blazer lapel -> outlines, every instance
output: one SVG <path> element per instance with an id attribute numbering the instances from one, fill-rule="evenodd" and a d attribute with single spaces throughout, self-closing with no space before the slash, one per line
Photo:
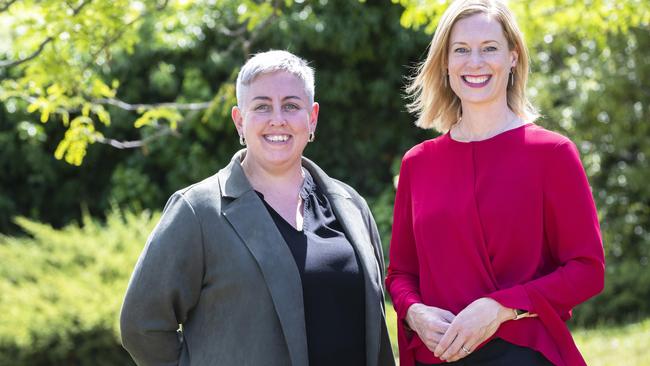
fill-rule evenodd
<path id="1" fill-rule="evenodd" d="M 309 169 L 317 184 L 321 186 L 329 199 L 335 214 L 342 226 L 348 239 L 353 246 L 363 268 L 365 291 L 366 337 L 367 365 L 377 365 L 381 333 L 381 325 L 384 321 L 384 316 L 381 304 L 383 300 L 383 291 L 381 274 L 364 218 L 360 210 L 353 202 L 349 193 L 336 184 L 317 165 L 303 157 L 303 165 Z"/>
<path id="2" fill-rule="evenodd" d="M 257 262 L 266 282 L 283 330 L 292 364 L 298 366 L 308 365 L 308 357 L 305 326 L 302 287 L 300 275 L 292 255 L 284 240 L 263 203 L 254 191 L 246 178 L 239 162 L 243 153 L 241 150 L 233 158 L 230 164 L 218 173 L 222 196 L 234 199 L 229 204 L 225 204 L 222 208 L 223 215 L 240 237 Z"/>

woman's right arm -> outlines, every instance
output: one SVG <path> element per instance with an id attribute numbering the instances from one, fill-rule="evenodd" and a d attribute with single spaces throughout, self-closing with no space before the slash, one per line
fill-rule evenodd
<path id="1" fill-rule="evenodd" d="M 411 305 L 421 303 L 419 288 L 419 267 L 413 230 L 412 206 L 410 180 L 408 169 L 409 160 L 406 156 L 402 161 L 394 207 L 392 233 L 389 252 L 389 264 L 387 272 L 386 286 L 391 296 L 399 322 L 403 322 Z"/>
<path id="2" fill-rule="evenodd" d="M 395 203 L 394 212 L 393 228 L 389 254 L 390 259 L 386 284 L 396 310 L 399 325 L 404 330 L 410 329 L 416 332 L 422 341 L 429 349 L 433 350 L 455 317 L 452 313 L 443 309 L 424 305 L 421 300 L 419 288 L 419 269 L 418 258 L 413 231 L 413 216 L 410 174 L 408 157 L 404 158 L 401 166 Z"/>
<path id="3" fill-rule="evenodd" d="M 122 307 L 120 321 L 122 343 L 138 365 L 177 365 L 180 357 L 181 345 L 177 331 L 180 324 L 184 323 L 188 313 L 195 305 L 199 298 L 203 274 L 203 254 L 202 233 L 199 221 L 192 207 L 181 194 L 176 193 L 168 201 L 160 221 L 150 236 L 133 272 Z"/>

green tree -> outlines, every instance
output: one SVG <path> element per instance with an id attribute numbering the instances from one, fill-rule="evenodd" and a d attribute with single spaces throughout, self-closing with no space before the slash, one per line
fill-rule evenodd
<path id="1" fill-rule="evenodd" d="M 210 175 L 224 165 L 238 146 L 229 114 L 234 101 L 234 77 L 249 54 L 273 48 L 288 49 L 312 61 L 317 71 L 317 99 L 322 105 L 316 140 L 305 152 L 333 176 L 349 182 L 370 200 L 386 245 L 389 241 L 394 190 L 392 182 L 405 150 L 434 134 L 412 127 L 413 118 L 405 111 L 403 95 L 404 78 L 425 54 L 430 37 L 446 4 L 439 1 L 400 0 L 386 1 L 306 0 L 297 1 L 173 0 L 123 0 L 104 2 L 85 0 L 0 0 L 0 155 L 0 233 L 18 229 L 10 223 L 13 216 L 22 215 L 61 226 L 87 212 L 102 217 L 113 203 L 136 210 L 161 207 L 171 192 Z M 646 61 L 650 44 L 650 4 L 646 1 L 607 1 L 540 0 L 535 2 L 511 1 L 531 48 L 532 69 L 529 93 L 545 116 L 539 123 L 569 136 L 579 146 L 599 210 L 608 262 L 606 293 L 585 305 L 576 314 L 577 323 L 590 323 L 598 319 L 633 318 L 650 314 L 648 262 L 650 251 L 650 189 L 643 183 L 648 171 L 648 129 L 650 66 Z"/>
<path id="2" fill-rule="evenodd" d="M 334 176 L 347 180 L 372 200 L 382 194 L 382 228 L 386 236 L 390 228 L 390 202 L 393 194 L 391 181 L 402 153 L 413 141 L 428 136 L 426 132 L 407 128 L 411 118 L 404 110 L 401 92 L 404 69 L 415 62 L 426 45 L 428 35 L 399 26 L 401 7 L 390 3 L 331 0 L 290 2 L 180 1 L 149 3 L 144 7 L 135 2 L 97 9 L 92 1 L 78 12 L 79 16 L 90 10 L 104 12 L 95 19 L 117 19 L 125 13 L 119 9 L 134 7 L 141 10 L 136 21 L 121 19 L 121 37 L 110 37 L 111 47 L 102 48 L 96 61 L 73 67 L 56 67 L 52 64 L 76 65 L 89 57 L 76 42 L 95 46 L 111 29 L 96 32 L 98 39 L 82 41 L 74 37 L 48 42 L 39 53 L 27 61 L 29 54 L 21 55 L 19 49 L 39 51 L 40 41 L 27 42 L 18 31 L 6 33 L 9 38 L 4 64 L 14 63 L 0 70 L 6 76 L 0 85 L 5 108 L 0 110 L 0 136 L 6 143 L 7 154 L 0 155 L 0 167 L 13 173 L 1 176 L 0 231 L 8 231 L 11 217 L 20 214 L 60 225 L 79 217 L 83 206 L 93 215 L 101 216 L 113 202 L 135 208 L 160 208 L 171 191 L 212 174 L 227 161 L 238 146 L 230 118 L 230 108 L 234 103 L 234 79 L 239 67 L 250 53 L 273 48 L 286 48 L 312 61 L 317 71 L 317 98 L 323 107 L 316 142 L 308 148 L 307 155 L 314 158 Z M 29 5 L 29 14 L 49 5 L 47 12 L 67 12 L 65 3 L 41 1 L 12 4 L 0 17 L 19 25 L 20 13 Z M 93 76 L 110 96 L 86 93 L 79 75 Z M 43 70 L 40 87 L 19 91 L 18 85 L 30 85 L 32 64 Z M 48 88 L 69 77 L 74 88 L 54 89 L 60 94 L 48 95 Z M 78 117 L 84 121 L 83 133 L 70 132 L 71 121 Z M 74 27 L 70 17 L 61 16 L 61 27 Z M 62 162 L 53 161 L 47 156 L 58 151 Z M 98 110 L 110 124 L 104 124 L 94 110 Z M 49 122 L 40 122 L 45 110 Z M 95 29 L 105 29 L 98 20 Z M 67 56 L 58 49 L 70 49 Z M 29 164 L 17 163 L 29 158 Z M 65 104 L 72 100 L 82 104 Z"/>
<path id="3" fill-rule="evenodd" d="M 45 1 L 25 0 L 21 1 L 6 1 L 0 7 L 0 22 L 5 30 L 0 36 L 4 47 L 0 51 L 5 59 L 0 64 L 3 79 L 0 85 L 0 100 L 9 104 L 10 111 L 19 108 L 38 115 L 42 124 L 52 119 L 65 125 L 65 132 L 56 149 L 55 157 L 80 166 L 87 152 L 88 145 L 99 142 L 122 148 L 142 147 L 151 139 L 172 133 L 198 111 L 204 111 L 203 118 L 207 119 L 225 103 L 232 102 L 232 77 L 221 79 L 215 93 L 207 86 L 198 69 L 184 69 L 183 81 L 179 83 L 176 66 L 162 59 L 151 69 L 147 86 L 160 93 L 153 102 L 128 103 L 128 72 L 120 70 L 123 63 L 142 55 L 141 48 L 150 53 L 175 53 L 194 49 L 208 37 L 215 37 L 218 45 L 210 56 L 215 64 L 226 63 L 233 57 L 249 53 L 254 38 L 287 7 L 293 5 L 291 0 L 266 2 L 223 0 L 215 1 L 123 0 L 103 2 L 87 0 L 69 1 L 49 0 Z M 151 127 L 144 137 L 135 141 L 119 141 L 106 136 L 103 131 L 114 121 L 118 109 L 131 112 L 129 116 L 121 114 L 117 124 L 132 123 L 134 128 Z"/>

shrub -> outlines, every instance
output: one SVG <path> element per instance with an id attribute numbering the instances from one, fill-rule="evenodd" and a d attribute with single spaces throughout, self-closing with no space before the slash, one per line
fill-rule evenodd
<path id="1" fill-rule="evenodd" d="M 0 258 L 4 259 L 0 264 L 0 306 L 3 310 L 0 314 L 0 365 L 46 365 L 132 365 L 129 355 L 120 346 L 118 314 L 129 277 L 146 238 L 158 219 L 158 215 L 125 213 L 114 210 L 103 225 L 91 219 L 85 219 L 82 226 L 71 224 L 57 231 L 50 226 L 19 217 L 15 222 L 31 237 L 19 238 L 0 236 Z"/>

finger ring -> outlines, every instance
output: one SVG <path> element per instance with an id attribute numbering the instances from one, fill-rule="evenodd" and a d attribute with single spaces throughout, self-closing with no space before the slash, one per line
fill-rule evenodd
<path id="1" fill-rule="evenodd" d="M 467 354 L 469 354 L 472 352 L 463 345 L 462 347 L 461 345 L 461 349 Z"/>

